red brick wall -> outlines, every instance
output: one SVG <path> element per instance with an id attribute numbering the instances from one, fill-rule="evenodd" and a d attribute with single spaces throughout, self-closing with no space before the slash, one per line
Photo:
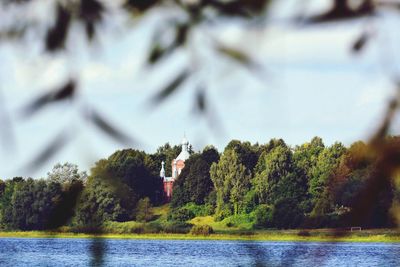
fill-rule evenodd
<path id="1" fill-rule="evenodd" d="M 171 181 L 164 181 L 164 189 L 166 201 L 168 202 L 170 201 L 172 196 L 173 184 L 175 182 Z"/>
<path id="2" fill-rule="evenodd" d="M 181 169 L 183 169 L 185 165 L 184 162 L 185 161 L 179 160 L 178 160 L 176 164 L 178 170 Z"/>
<path id="3" fill-rule="evenodd" d="M 173 191 L 173 181 L 164 181 L 164 190 L 166 201 L 167 202 L 169 202 L 171 199 Z M 185 166 L 184 161 L 182 160 L 178 160 L 176 163 L 176 167 L 178 171 L 178 175 L 179 173 L 179 169 L 182 170 Z M 174 167 L 173 161 L 172 164 L 172 171 Z"/>

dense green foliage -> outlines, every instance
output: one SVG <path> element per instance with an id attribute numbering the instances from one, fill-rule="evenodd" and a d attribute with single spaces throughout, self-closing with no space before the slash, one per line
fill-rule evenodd
<path id="1" fill-rule="evenodd" d="M 375 173 L 379 158 L 372 153 L 368 145 L 359 141 L 347 148 L 339 142 L 326 147 L 321 138 L 317 137 L 306 143 L 292 148 L 281 139 L 274 139 L 263 145 L 232 140 L 221 154 L 212 146 L 206 147 L 203 151 L 195 153 L 191 150 L 191 156 L 185 163 L 185 167 L 174 184 L 173 196 L 169 208 L 161 217 L 152 210 L 165 202 L 162 180 L 159 176 L 161 162 L 166 161 L 166 172 L 170 171 L 170 162 L 180 153 L 180 147 L 166 144 L 150 155 L 142 151 L 127 149 L 116 152 L 106 159 L 102 159 L 95 163 L 89 175 L 78 170 L 77 166 L 69 163 L 57 164 L 45 179 L 36 179 L 16 177 L 10 180 L 0 180 L 0 228 L 7 229 L 35 230 L 50 229 L 67 225 L 79 231 L 117 227 L 121 232 L 146 233 L 168 232 L 173 233 L 188 233 L 192 225 L 187 222 L 196 217 L 213 216 L 216 224 L 246 230 L 254 228 L 342 227 L 355 225 L 347 219 L 357 201 L 366 196 L 362 193 Z M 400 201 L 400 192 L 390 179 L 384 179 L 379 192 L 369 207 L 368 217 L 356 225 L 364 227 L 393 227 L 393 217 L 390 211 L 395 209 Z M 212 228 L 196 226 L 191 233 L 206 235 L 212 232 Z M 388 142 L 400 142 L 398 137 L 391 137 Z"/>
<path id="2" fill-rule="evenodd" d="M 99 160 L 92 169 L 85 190 L 80 199 L 80 204 L 77 210 L 76 223 L 79 225 L 90 225 L 97 226 L 106 221 L 124 221 L 136 219 L 136 207 L 140 199 L 145 198 L 149 198 L 152 203 L 156 205 L 162 203 L 163 197 L 162 181 L 151 169 L 151 159 L 148 155 L 141 151 L 126 149 L 128 150 L 117 151 L 107 159 Z"/>
<path id="3" fill-rule="evenodd" d="M 25 180 L 19 177 L 9 180 L 5 182 L 5 189 L 0 199 L 0 221 L 3 228 L 19 229 L 24 230 L 38 230 L 55 228 L 66 224 L 73 215 L 77 197 L 82 190 L 83 184 L 77 180 L 71 181 L 68 185 L 49 180 L 36 180 L 29 178 Z"/>
<path id="4" fill-rule="evenodd" d="M 219 155 L 217 150 L 214 147 L 210 146 L 204 149 L 202 153 L 194 154 L 185 162 L 185 166 L 174 185 L 174 193 L 171 202 L 172 207 L 179 207 L 185 205 L 186 203 L 193 202 L 197 204 L 204 204 L 208 195 L 213 188 L 213 183 L 210 176 L 210 168 L 213 163 L 219 161 Z"/>
<path id="5" fill-rule="evenodd" d="M 140 222 L 146 222 L 151 220 L 153 216 L 151 209 L 152 206 L 149 198 L 147 196 L 146 198 L 140 199 L 138 202 L 136 209 L 136 220 Z"/>

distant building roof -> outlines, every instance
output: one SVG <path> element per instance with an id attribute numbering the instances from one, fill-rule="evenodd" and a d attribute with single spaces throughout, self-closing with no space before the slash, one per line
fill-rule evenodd
<path id="1" fill-rule="evenodd" d="M 190 158 L 189 148 L 188 150 L 189 143 L 185 135 L 184 137 L 181 144 L 182 144 L 182 150 L 176 159 L 175 159 L 176 161 L 181 160 L 185 161 Z"/>
<path id="2" fill-rule="evenodd" d="M 164 181 L 167 182 L 173 181 L 175 180 L 171 177 L 164 177 Z"/>

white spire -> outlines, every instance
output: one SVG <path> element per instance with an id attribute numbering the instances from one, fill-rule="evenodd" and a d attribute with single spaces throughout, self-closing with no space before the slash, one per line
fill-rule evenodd
<path id="1" fill-rule="evenodd" d="M 181 143 L 183 147 L 184 146 L 186 145 L 187 147 L 189 143 L 186 137 L 186 133 L 185 132 Z"/>
<path id="2" fill-rule="evenodd" d="M 165 171 L 164 166 L 165 164 L 163 160 L 161 164 L 162 164 L 162 166 L 160 172 L 160 177 L 163 178 L 165 177 Z"/>

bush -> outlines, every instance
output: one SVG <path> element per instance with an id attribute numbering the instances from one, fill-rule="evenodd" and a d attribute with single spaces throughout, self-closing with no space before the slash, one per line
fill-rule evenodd
<path id="1" fill-rule="evenodd" d="M 299 226 L 302 222 L 304 218 L 304 215 L 299 207 L 298 202 L 294 199 L 287 198 L 289 199 L 281 199 L 276 202 L 272 212 L 272 217 L 273 225 L 278 228 L 288 229 L 289 228 L 295 228 Z"/>
<path id="2" fill-rule="evenodd" d="M 227 204 L 225 204 L 220 207 L 216 209 L 215 217 L 214 215 L 216 221 L 220 221 L 232 215 L 232 211 L 230 206 Z"/>
<path id="3" fill-rule="evenodd" d="M 180 233 L 185 234 L 189 233 L 193 225 L 188 223 L 183 222 L 179 222 L 175 221 L 176 222 L 172 222 L 166 223 L 163 227 L 163 231 L 166 233 Z"/>
<path id="4" fill-rule="evenodd" d="M 103 229 L 100 227 L 96 225 L 88 225 L 84 226 L 76 226 L 71 228 L 71 232 L 76 233 L 82 233 L 95 234 L 99 234 L 103 233 Z"/>
<path id="5" fill-rule="evenodd" d="M 236 227 L 241 228 L 239 229 L 249 230 L 253 228 L 255 218 L 254 217 L 252 214 L 239 214 L 237 215 L 232 216 L 225 218 L 222 222 L 228 227 Z"/>
<path id="6" fill-rule="evenodd" d="M 208 215 L 207 213 L 206 206 L 204 205 L 198 205 L 192 202 L 189 203 L 188 202 L 185 206 L 181 207 L 190 210 L 196 216 L 204 216 Z"/>
<path id="7" fill-rule="evenodd" d="M 205 204 L 204 208 L 205 210 L 205 216 L 209 216 L 214 214 L 215 212 L 215 207 L 213 205 L 209 204 Z"/>
<path id="8" fill-rule="evenodd" d="M 143 225 L 136 225 L 138 226 L 133 227 L 130 229 L 130 233 L 138 234 L 142 234 L 146 231 L 145 230 Z"/>
<path id="9" fill-rule="evenodd" d="M 192 227 L 190 231 L 190 234 L 195 235 L 200 235 L 207 236 L 213 233 L 214 233 L 213 228 L 211 226 L 207 225 L 196 225 Z"/>
<path id="10" fill-rule="evenodd" d="M 176 209 L 171 211 L 168 216 L 168 220 L 179 222 L 185 222 L 195 217 L 195 213 L 191 210 L 185 207 L 181 207 L 183 208 Z"/>
<path id="11" fill-rule="evenodd" d="M 150 222 L 146 224 L 145 225 L 145 229 L 144 227 L 145 233 L 159 233 L 163 231 L 163 227 L 159 222 L 153 221 L 154 222 Z"/>
<path id="12" fill-rule="evenodd" d="M 258 227 L 262 228 L 263 227 L 271 227 L 272 225 L 272 211 L 271 207 L 265 204 L 261 204 L 263 205 L 260 205 L 255 209 L 253 213 L 255 218 L 255 226 Z"/>

